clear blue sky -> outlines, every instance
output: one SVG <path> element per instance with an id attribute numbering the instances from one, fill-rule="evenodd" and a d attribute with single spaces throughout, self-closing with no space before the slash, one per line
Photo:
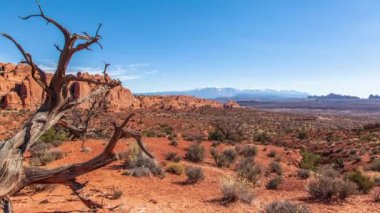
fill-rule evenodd
<path id="1" fill-rule="evenodd" d="M 59 21 L 73 32 L 94 32 L 98 23 L 102 22 L 103 50 L 95 47 L 93 52 L 86 51 L 77 55 L 72 62 L 71 70 L 99 71 L 105 61 L 112 63 L 111 73 L 123 80 L 125 86 L 136 92 L 175 90 L 183 90 L 209 86 L 247 88 L 293 89 L 318 94 L 333 92 L 364 97 L 371 93 L 380 93 L 380 1 L 376 0 L 111 0 L 40 0 L 45 13 Z M 52 44 L 62 44 L 62 37 L 56 29 L 39 19 L 21 21 L 17 16 L 35 13 L 39 11 L 33 0 L 0 0 L 0 31 L 9 33 L 19 40 L 41 65 L 49 69 L 56 61 L 58 54 Z M 18 62 L 22 57 L 6 39 L 0 39 L 0 61 Z"/>

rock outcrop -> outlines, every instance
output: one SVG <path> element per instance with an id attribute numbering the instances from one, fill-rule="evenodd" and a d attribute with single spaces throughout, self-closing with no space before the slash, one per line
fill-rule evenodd
<path id="1" fill-rule="evenodd" d="M 21 110 L 33 110 L 39 107 L 43 102 L 45 95 L 43 90 L 34 80 L 31 75 L 31 68 L 27 65 L 21 64 L 17 65 L 0 63 L 0 108 L 4 109 Z M 223 108 L 223 106 L 220 102 L 205 99 L 201 99 L 190 96 L 133 96 L 130 90 L 120 86 L 119 86 L 112 89 L 107 97 L 110 104 L 110 111 L 116 112 L 131 108 L 136 109 L 162 109 L 169 110 L 174 109 L 178 110 L 187 109 L 194 109 L 207 106 L 219 108 Z M 82 98 L 87 96 L 94 90 L 94 86 L 85 82 L 73 82 L 70 86 L 70 92 L 74 98 Z M 94 79 L 94 80 L 104 78 L 100 75 L 91 75 L 87 73 L 79 73 L 76 75 Z M 47 73 L 46 78 L 48 82 L 52 79 L 52 74 Z M 85 107 L 89 105 L 84 104 L 80 107 Z"/>
<path id="2" fill-rule="evenodd" d="M 223 108 L 227 109 L 240 108 L 241 106 L 236 102 L 232 100 L 229 101 L 225 103 L 224 102 Z"/>
<path id="3" fill-rule="evenodd" d="M 192 96 L 136 96 L 140 103 L 140 107 L 144 109 L 161 109 L 168 110 L 177 109 L 175 110 L 194 109 L 204 107 L 208 107 L 221 108 L 224 106 L 219 102 L 215 101 L 206 99 L 202 99 L 196 98 Z"/>

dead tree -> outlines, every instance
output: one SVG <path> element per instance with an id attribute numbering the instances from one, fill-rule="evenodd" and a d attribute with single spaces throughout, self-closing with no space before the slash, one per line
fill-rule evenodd
<path id="1" fill-rule="evenodd" d="M 68 111 L 74 107 L 97 96 L 105 93 L 111 89 L 122 84 L 117 80 L 111 80 L 106 76 L 107 66 L 105 67 L 103 80 L 98 80 L 88 79 L 80 75 L 67 74 L 67 69 L 71 59 L 77 53 L 84 50 L 89 50 L 92 45 L 97 44 L 101 47 L 99 42 L 101 38 L 99 31 L 101 26 L 100 24 L 94 35 L 72 33 L 56 21 L 45 14 L 38 2 L 39 13 L 21 18 L 27 20 L 33 18 L 40 18 L 56 27 L 64 35 L 64 43 L 62 47 L 55 45 L 60 54 L 56 69 L 50 82 L 47 81 L 45 72 L 34 62 L 32 55 L 25 51 L 23 47 L 10 35 L 3 33 L 0 34 L 8 39 L 15 45 L 25 59 L 21 62 L 28 64 L 31 68 L 31 76 L 45 92 L 46 96 L 43 103 L 30 119 L 14 137 L 6 141 L 0 142 L 0 207 L 5 212 L 12 212 L 12 207 L 10 197 L 21 190 L 25 187 L 32 184 L 64 184 L 70 187 L 89 208 L 98 208 L 100 206 L 80 195 L 80 191 L 81 185 L 76 182 L 76 177 L 102 167 L 116 160 L 113 150 L 120 138 L 127 137 L 133 137 L 147 154 L 152 157 L 143 147 L 140 134 L 136 132 L 124 129 L 132 115 L 128 116 L 120 125 L 114 124 L 114 132 L 107 145 L 101 153 L 88 161 L 59 167 L 51 169 L 27 166 L 23 164 L 24 156 L 25 152 L 50 128 L 59 122 Z M 69 89 L 69 85 L 75 81 L 82 82 L 86 82 L 97 86 L 97 89 L 92 92 L 88 97 L 78 99 L 74 99 L 70 94 Z"/>

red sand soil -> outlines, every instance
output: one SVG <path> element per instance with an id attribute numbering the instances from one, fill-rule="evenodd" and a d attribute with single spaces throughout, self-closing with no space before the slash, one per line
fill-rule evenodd
<path id="1" fill-rule="evenodd" d="M 290 150 L 288 155 L 282 147 L 266 146 L 267 150 L 263 151 L 264 146 L 258 145 L 259 151 L 256 162 L 263 166 L 267 166 L 271 160 L 266 154 L 271 150 L 276 150 L 282 157 L 281 162 L 286 180 L 278 190 L 267 190 L 264 185 L 269 178 L 261 177 L 259 186 L 255 190 L 255 200 L 250 204 L 237 202 L 227 206 L 221 205 L 218 201 L 222 196 L 219 185 L 220 178 L 226 174 L 233 173 L 232 169 L 221 169 L 216 167 L 209 153 L 211 142 L 203 142 L 207 149 L 207 159 L 201 164 L 193 164 L 203 168 L 205 175 L 204 180 L 194 185 L 184 185 L 180 183 L 186 180 L 185 175 L 180 176 L 168 174 L 162 179 L 155 177 L 147 177 L 139 178 L 122 175 L 121 162 L 116 162 L 105 167 L 79 177 L 78 181 L 83 183 L 89 181 L 84 189 L 84 193 L 93 200 L 103 204 L 107 208 L 119 206 L 114 212 L 259 212 L 269 203 L 276 200 L 287 200 L 308 205 L 313 212 L 380 212 L 380 205 L 372 202 L 372 195 L 359 195 L 351 197 L 344 203 L 330 204 L 315 203 L 308 201 L 308 195 L 306 189 L 308 180 L 301 180 L 296 177 L 297 163 L 300 158 L 298 150 Z M 89 211 L 71 191 L 67 186 L 57 185 L 53 188 L 32 195 L 28 190 L 24 190 L 20 195 L 13 197 L 15 212 L 78 212 Z M 66 142 L 59 148 L 66 153 L 65 157 L 48 165 L 48 168 L 75 162 L 82 162 L 100 153 L 106 142 L 101 140 L 87 140 L 85 146 L 90 147 L 92 151 L 88 153 L 80 152 L 81 141 Z M 157 157 L 160 163 L 165 164 L 164 159 L 165 152 L 174 151 L 183 157 L 186 149 L 192 142 L 180 141 L 178 147 L 170 146 L 167 138 L 145 138 L 145 142 L 150 151 Z M 120 140 L 116 152 L 126 151 L 129 145 L 133 140 Z M 112 193 L 115 189 L 123 192 L 121 198 L 114 200 L 106 199 L 105 195 Z M 186 165 L 192 165 L 193 163 L 182 161 Z M 102 210 L 107 213 L 110 210 Z"/>

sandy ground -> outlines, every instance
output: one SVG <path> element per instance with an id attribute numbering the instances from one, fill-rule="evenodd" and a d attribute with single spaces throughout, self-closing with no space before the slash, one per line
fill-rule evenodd
<path id="1" fill-rule="evenodd" d="M 186 185 L 180 184 L 187 179 L 185 175 L 179 176 L 166 173 L 166 178 L 150 177 L 138 178 L 121 175 L 121 162 L 117 162 L 100 169 L 84 175 L 78 178 L 79 182 L 89 182 L 84 189 L 84 193 L 107 208 L 118 206 L 113 212 L 260 212 L 269 203 L 275 200 L 288 200 L 308 205 L 313 212 L 380 212 L 380 205 L 372 202 L 372 195 L 359 195 L 351 197 L 345 203 L 325 204 L 309 202 L 306 188 L 308 180 L 301 180 L 296 177 L 296 164 L 300 157 L 298 151 L 290 151 L 290 154 L 286 154 L 283 148 L 267 146 L 267 150 L 263 152 L 264 146 L 258 145 L 260 151 L 255 161 L 264 167 L 268 165 L 271 160 L 266 154 L 271 150 L 275 150 L 282 155 L 282 164 L 285 177 L 285 181 L 278 190 L 267 190 L 264 185 L 269 178 L 261 177 L 259 186 L 255 190 L 255 200 L 250 204 L 237 202 L 227 206 L 221 205 L 218 201 L 222 196 L 219 185 L 220 178 L 224 175 L 233 173 L 233 169 L 222 169 L 215 167 L 212 159 L 207 150 L 207 159 L 201 164 L 194 164 L 203 168 L 206 178 L 201 182 L 194 185 Z M 34 194 L 27 190 L 22 191 L 19 195 L 13 197 L 15 212 L 84 212 L 89 211 L 71 191 L 67 186 L 57 185 L 50 189 Z M 58 148 L 67 153 L 65 157 L 48 165 L 48 167 L 53 167 L 74 162 L 79 162 L 87 160 L 101 152 L 105 144 L 103 140 L 87 140 L 85 144 L 93 150 L 88 153 L 80 152 L 80 141 L 67 142 Z M 174 151 L 183 157 L 186 149 L 192 142 L 180 141 L 178 147 L 170 146 L 167 138 L 145 138 L 146 145 L 162 164 L 165 164 L 164 156 L 167 151 Z M 126 139 L 120 141 L 116 149 L 117 152 L 128 150 L 128 144 L 134 141 Z M 105 198 L 107 194 L 111 194 L 115 189 L 123 192 L 121 198 L 114 200 Z M 205 147 L 209 150 L 211 142 L 204 142 Z M 186 166 L 194 163 L 182 161 Z M 108 212 L 111 210 L 103 210 L 102 212 Z"/>

